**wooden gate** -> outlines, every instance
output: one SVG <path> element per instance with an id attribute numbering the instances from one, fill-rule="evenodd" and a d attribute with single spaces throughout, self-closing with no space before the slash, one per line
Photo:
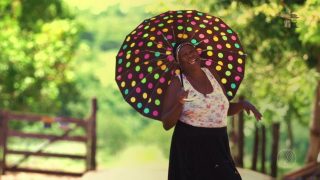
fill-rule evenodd
<path id="1" fill-rule="evenodd" d="M 87 171 L 96 169 L 96 162 L 95 158 L 96 152 L 96 123 L 97 99 L 92 99 L 92 108 L 90 117 L 86 119 L 79 119 L 67 117 L 52 117 L 34 114 L 27 114 L 0 110 L 0 176 L 8 171 L 15 172 L 23 172 L 42 173 L 55 175 L 59 175 L 82 176 Z M 19 165 L 31 156 L 35 156 L 56 158 L 60 158 L 83 159 L 86 165 L 86 171 L 77 173 L 64 171 L 55 171 L 51 170 L 19 167 Z M 27 133 L 10 129 L 8 125 L 10 121 L 17 121 L 40 122 L 47 124 L 58 123 L 66 123 L 74 125 L 72 128 L 67 128 L 61 136 L 36 133 Z M 79 155 L 43 152 L 44 148 L 57 141 L 69 141 L 85 143 L 86 147 L 86 153 L 83 155 Z M 25 151 L 10 149 L 8 147 L 8 139 L 9 137 L 23 138 L 44 139 L 47 141 L 37 150 L 32 152 L 30 151 Z M 20 161 L 15 164 L 11 165 L 5 160 L 8 155 L 23 155 L 24 157 Z M 77 128 L 84 128 L 86 134 L 82 136 L 70 136 L 69 134 Z"/>

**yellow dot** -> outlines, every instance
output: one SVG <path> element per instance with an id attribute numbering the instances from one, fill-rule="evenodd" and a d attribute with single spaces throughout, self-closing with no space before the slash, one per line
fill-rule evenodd
<path id="1" fill-rule="evenodd" d="M 136 81 L 132 81 L 131 84 L 132 88 L 133 87 L 136 85 Z"/>
<path id="2" fill-rule="evenodd" d="M 179 37 L 177 38 L 182 38 L 183 36 L 181 33 L 177 35 Z"/>
<path id="3" fill-rule="evenodd" d="M 134 31 L 130 34 L 135 34 L 137 32 L 135 31 Z"/>
<path id="4" fill-rule="evenodd" d="M 135 45 L 135 43 L 131 43 L 130 47 L 134 47 Z"/>
<path id="5" fill-rule="evenodd" d="M 137 56 L 134 61 L 136 63 L 138 63 L 140 60 L 139 56 L 138 58 Z"/>
<path id="6" fill-rule="evenodd" d="M 181 18 L 183 17 L 183 15 L 179 15 L 176 17 Z"/>
<path id="7" fill-rule="evenodd" d="M 153 27 L 149 30 L 152 32 L 156 30 L 155 29 L 157 28 Z"/>
<path id="8" fill-rule="evenodd" d="M 148 100 L 148 102 L 149 104 L 152 100 L 150 97 Z"/>
<path id="9" fill-rule="evenodd" d="M 225 84 L 227 83 L 227 79 L 226 78 L 222 78 L 221 81 L 224 85 Z"/>
<path id="10" fill-rule="evenodd" d="M 219 19 L 217 18 L 216 17 L 215 22 L 219 22 Z"/>
<path id="11" fill-rule="evenodd" d="M 221 36 L 227 35 L 223 32 L 219 33 L 221 34 Z"/>
<path id="12" fill-rule="evenodd" d="M 155 20 L 157 18 L 154 17 L 149 20 Z"/>
<path id="13" fill-rule="evenodd" d="M 212 34 L 212 31 L 211 30 L 207 30 L 207 32 L 208 34 Z"/>
<path id="14" fill-rule="evenodd" d="M 157 66 L 159 66 L 163 64 L 164 63 L 160 60 L 161 61 L 157 61 Z"/>
<path id="15" fill-rule="evenodd" d="M 217 65 L 219 66 L 216 66 L 216 70 L 219 71 L 221 70 L 221 66 Z"/>
<path id="16" fill-rule="evenodd" d="M 130 100 L 133 104 L 136 100 L 136 98 L 135 97 L 131 97 Z"/>
<path id="17" fill-rule="evenodd" d="M 211 51 L 207 51 L 207 55 L 210 56 L 214 55 L 213 54 L 213 52 Z"/>
<path id="18" fill-rule="evenodd" d="M 183 39 L 187 39 L 188 37 L 188 35 L 187 34 L 183 34 Z"/>
<path id="19" fill-rule="evenodd" d="M 125 87 L 125 82 L 123 80 L 121 83 L 121 87 Z"/>
<path id="20" fill-rule="evenodd" d="M 170 79 L 168 82 L 168 85 L 170 85 L 171 81 Z"/>
<path id="21" fill-rule="evenodd" d="M 231 48 L 231 46 L 228 42 L 226 45 L 227 48 Z"/>
<path id="22" fill-rule="evenodd" d="M 143 93 L 143 98 L 146 99 L 147 97 L 147 93 Z"/>
<path id="23" fill-rule="evenodd" d="M 242 55 L 243 55 L 243 52 L 242 51 L 238 51 L 239 54 Z"/>
<path id="24" fill-rule="evenodd" d="M 164 46 L 161 44 L 157 44 L 157 48 L 162 48 Z"/>
<path id="25" fill-rule="evenodd" d="M 194 17 L 195 20 L 199 20 L 200 18 L 196 16 L 197 17 Z"/>
<path id="26" fill-rule="evenodd" d="M 213 39 L 214 41 L 218 41 L 219 40 L 217 36 L 214 36 Z"/>
<path id="27" fill-rule="evenodd" d="M 126 59 L 129 59 L 131 56 L 131 54 L 127 54 L 126 57 Z"/>
<path id="28" fill-rule="evenodd" d="M 166 51 L 166 55 L 171 55 L 172 52 L 168 50 Z"/>
<path id="29" fill-rule="evenodd" d="M 161 67 L 161 71 L 162 69 L 163 71 L 168 67 L 166 65 L 162 65 Z"/>
<path id="30" fill-rule="evenodd" d="M 168 20 L 167 23 L 169 23 L 169 24 L 173 22 L 173 20 Z"/>
<path id="31" fill-rule="evenodd" d="M 161 31 L 166 32 L 168 32 L 168 30 L 169 29 L 165 28 Z"/>
<path id="32" fill-rule="evenodd" d="M 160 88 L 157 89 L 157 94 L 162 94 L 162 89 Z"/>
<path id="33" fill-rule="evenodd" d="M 243 60 L 240 58 L 238 58 L 238 63 L 241 64 L 242 64 Z"/>
<path id="34" fill-rule="evenodd" d="M 211 19 L 213 17 L 208 15 L 207 14 L 206 18 Z"/>
<path id="35" fill-rule="evenodd" d="M 149 61 L 145 61 L 144 64 L 147 65 L 149 64 Z"/>
<path id="36" fill-rule="evenodd" d="M 218 61 L 218 64 L 222 66 L 223 66 L 223 62 L 222 61 Z"/>
<path id="37" fill-rule="evenodd" d="M 129 40 L 131 39 L 129 35 L 126 39 L 126 41 L 131 41 Z"/>
<path id="38" fill-rule="evenodd" d="M 150 40 L 153 40 L 151 41 L 155 40 L 155 38 L 153 35 L 151 38 L 150 36 Z"/>
<path id="39" fill-rule="evenodd" d="M 180 70 L 178 69 L 176 69 L 175 72 L 176 75 L 179 75 L 180 74 Z"/>

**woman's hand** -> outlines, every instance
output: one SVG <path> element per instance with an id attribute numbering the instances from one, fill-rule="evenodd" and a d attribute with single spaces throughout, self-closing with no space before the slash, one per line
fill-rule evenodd
<path id="1" fill-rule="evenodd" d="M 184 104 L 186 100 L 185 100 L 188 96 L 189 90 L 185 91 L 186 90 L 181 89 L 178 93 L 177 97 L 178 95 L 178 101 L 182 104 Z"/>
<path id="2" fill-rule="evenodd" d="M 249 116 L 250 114 L 250 110 L 252 111 L 254 115 L 257 120 L 257 121 L 261 120 L 262 116 L 260 112 L 256 109 L 254 105 L 252 105 L 249 101 L 243 100 L 245 101 L 241 101 L 243 108 L 247 113 Z"/>

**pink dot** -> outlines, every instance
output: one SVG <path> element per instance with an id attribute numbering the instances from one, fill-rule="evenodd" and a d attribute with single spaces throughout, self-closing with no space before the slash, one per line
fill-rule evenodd
<path id="1" fill-rule="evenodd" d="M 143 26 L 144 25 L 140 25 L 139 27 L 138 25 L 138 29 L 142 28 Z"/>
<path id="2" fill-rule="evenodd" d="M 172 39 L 172 35 L 167 35 L 167 39 L 170 39 L 168 40 Z"/>
<path id="3" fill-rule="evenodd" d="M 123 52 L 120 52 L 118 55 L 120 58 L 123 54 Z"/>
<path id="4" fill-rule="evenodd" d="M 165 15 L 165 14 L 164 13 L 159 16 L 162 17 Z"/>
<path id="5" fill-rule="evenodd" d="M 191 14 L 187 14 L 187 18 L 188 16 L 189 18 L 193 16 Z"/>
<path id="6" fill-rule="evenodd" d="M 137 34 L 138 36 L 142 35 L 142 32 L 140 32 Z"/>
<path id="7" fill-rule="evenodd" d="M 118 75 L 117 78 L 117 80 L 121 80 L 121 75 Z"/>
<path id="8" fill-rule="evenodd" d="M 171 63 L 174 59 L 175 58 L 171 55 L 168 55 L 170 56 L 167 56 L 167 58 Z"/>
<path id="9" fill-rule="evenodd" d="M 138 49 L 136 49 L 134 53 L 137 54 L 139 54 L 140 50 Z"/>
<path id="10" fill-rule="evenodd" d="M 237 67 L 237 71 L 240 72 L 242 72 L 242 68 L 241 67 Z"/>
<path id="11" fill-rule="evenodd" d="M 143 73 L 140 73 L 139 75 L 139 79 L 143 79 L 144 76 Z"/>
<path id="12" fill-rule="evenodd" d="M 118 70 L 119 74 L 122 70 L 122 67 L 119 67 Z"/>
<path id="13" fill-rule="evenodd" d="M 235 41 L 236 40 L 236 36 L 232 35 L 231 38 L 231 39 Z"/>
<path id="14" fill-rule="evenodd" d="M 196 22 L 195 21 L 191 21 L 191 23 L 192 25 L 196 25 Z"/>
<path id="15" fill-rule="evenodd" d="M 154 110 L 156 111 L 153 111 L 153 116 L 158 116 L 158 111 Z"/>
<path id="16" fill-rule="evenodd" d="M 141 88 L 139 87 L 136 88 L 136 93 L 140 93 L 141 92 Z"/>
<path id="17" fill-rule="evenodd" d="M 206 39 L 205 38 L 204 43 L 208 44 L 206 43 L 209 43 L 209 41 L 210 40 Z"/>
<path id="18" fill-rule="evenodd" d="M 204 34 L 199 34 L 199 36 L 201 39 L 205 37 Z"/>
<path id="19" fill-rule="evenodd" d="M 165 82 L 165 78 L 163 77 L 162 76 L 159 80 L 160 83 L 164 83 Z"/>
<path id="20" fill-rule="evenodd" d="M 144 57 L 145 59 L 149 59 L 150 55 L 151 54 L 145 54 Z"/>
<path id="21" fill-rule="evenodd" d="M 176 22 L 181 23 L 184 21 L 180 19 Z"/>
<path id="22" fill-rule="evenodd" d="M 128 75 L 128 79 L 132 79 L 132 73 L 129 73 Z"/>
<path id="23" fill-rule="evenodd" d="M 222 46 L 219 44 L 217 44 L 217 48 L 220 49 L 222 49 Z"/>
<path id="24" fill-rule="evenodd" d="M 161 35 L 162 34 L 161 31 L 157 31 L 157 35 Z"/>
<path id="25" fill-rule="evenodd" d="M 151 83 L 152 82 L 148 83 L 148 88 L 151 89 L 153 88 L 153 84 Z"/>
<path id="26" fill-rule="evenodd" d="M 212 64 L 210 60 L 208 60 L 204 63 L 208 66 L 212 66 L 210 65 Z"/>
<path id="27" fill-rule="evenodd" d="M 239 81 L 240 79 L 239 75 L 238 77 L 237 75 L 235 78 L 236 81 Z"/>
<path id="28" fill-rule="evenodd" d="M 155 23 L 159 23 L 160 21 L 158 18 L 155 22 Z"/>
<path id="29" fill-rule="evenodd" d="M 221 27 L 224 28 L 226 27 L 225 24 L 220 24 Z"/>
<path id="30" fill-rule="evenodd" d="M 135 36 L 133 37 L 135 41 L 138 37 L 136 36 Z"/>
<path id="31" fill-rule="evenodd" d="M 143 42 L 142 41 L 138 43 L 139 48 L 140 47 L 143 46 Z"/>
<path id="32" fill-rule="evenodd" d="M 228 58 L 229 61 L 232 61 L 233 60 L 233 56 L 229 55 Z"/>

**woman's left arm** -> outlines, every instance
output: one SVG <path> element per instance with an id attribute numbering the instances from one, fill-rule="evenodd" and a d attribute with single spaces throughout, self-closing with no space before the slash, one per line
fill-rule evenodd
<path id="1" fill-rule="evenodd" d="M 262 116 L 260 112 L 258 111 L 254 105 L 252 105 L 249 101 L 243 100 L 245 101 L 240 101 L 236 103 L 230 103 L 229 105 L 228 114 L 226 115 L 230 116 L 234 115 L 238 113 L 242 110 L 246 110 L 246 111 L 250 116 L 250 111 L 252 111 L 254 115 L 257 120 L 257 121 L 261 120 Z"/>

